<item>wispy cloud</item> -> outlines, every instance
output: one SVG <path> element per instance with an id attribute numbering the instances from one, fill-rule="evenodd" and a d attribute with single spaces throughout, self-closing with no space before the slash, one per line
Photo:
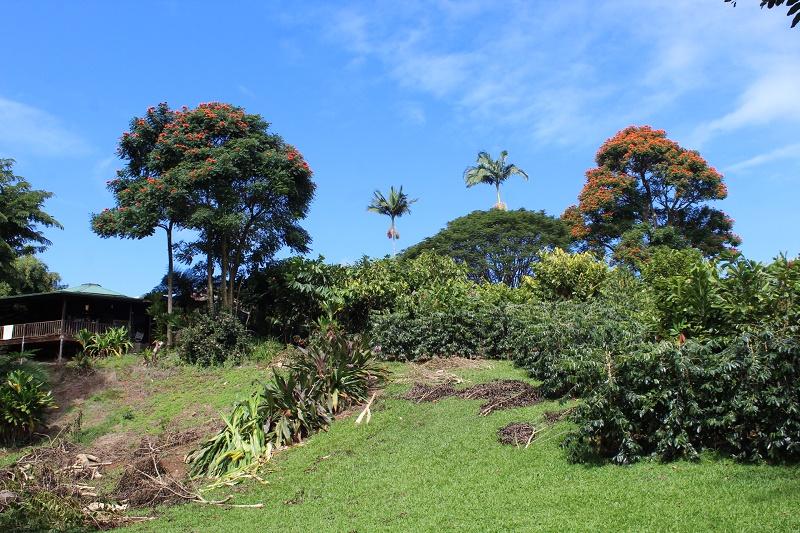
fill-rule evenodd
<path id="1" fill-rule="evenodd" d="M 37 155 L 52 156 L 75 155 L 84 155 L 90 152 L 90 146 L 82 137 L 64 127 L 57 118 L 44 111 L 23 103 L 0 97 L 0 150 L 11 155 L 20 152 L 29 152 Z"/>
<path id="2" fill-rule="evenodd" d="M 595 2 L 584 0 L 558 3 L 498 2 L 474 0 L 464 4 L 443 0 L 436 2 L 379 2 L 367 10 L 358 5 L 325 13 L 331 39 L 352 54 L 351 67 L 379 66 L 387 77 L 410 93 L 429 96 L 452 106 L 456 116 L 480 125 L 482 131 L 498 128 L 510 129 L 544 143 L 598 143 L 598 137 L 631 123 L 666 121 L 700 140 L 753 123 L 778 119 L 800 122 L 797 99 L 775 98 L 775 91 L 800 86 L 796 72 L 776 70 L 773 65 L 800 65 L 800 45 L 787 44 L 786 27 L 751 5 L 731 8 L 720 3 L 680 0 Z M 739 103 L 737 109 L 703 105 L 716 94 Z M 673 112 L 690 105 L 700 105 L 702 113 L 693 117 Z"/>
<path id="3" fill-rule="evenodd" d="M 761 166 L 775 161 L 791 159 L 800 161 L 800 143 L 795 143 L 780 147 L 765 153 L 757 155 L 731 165 L 726 168 L 726 172 L 737 172 Z"/>

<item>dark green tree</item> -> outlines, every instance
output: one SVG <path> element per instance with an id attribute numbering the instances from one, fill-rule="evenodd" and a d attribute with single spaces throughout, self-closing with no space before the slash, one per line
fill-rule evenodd
<path id="1" fill-rule="evenodd" d="M 403 257 L 414 258 L 426 251 L 450 257 L 468 267 L 470 278 L 477 281 L 501 282 L 513 287 L 519 286 L 523 276 L 531 274 L 531 267 L 537 260 L 539 251 L 555 248 L 568 248 L 571 241 L 568 226 L 559 219 L 547 215 L 542 211 L 530 211 L 523 209 L 512 211 L 494 209 L 487 211 L 476 211 L 449 222 L 446 227 L 438 233 L 407 249 Z"/>
<path id="2" fill-rule="evenodd" d="M 46 191 L 33 189 L 26 179 L 13 173 L 14 159 L 0 159 L 0 275 L 6 278 L 11 276 L 16 258 L 44 251 L 51 243 L 44 235 L 41 228 L 55 227 L 62 229 L 61 223 L 43 210 L 43 205 L 46 200 L 52 197 L 52 193 Z"/>

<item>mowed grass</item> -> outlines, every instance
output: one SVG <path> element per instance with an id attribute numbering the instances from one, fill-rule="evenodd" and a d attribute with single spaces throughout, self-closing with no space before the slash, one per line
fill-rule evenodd
<path id="1" fill-rule="evenodd" d="M 212 495 L 235 494 L 235 503 L 264 503 L 262 509 L 243 509 L 191 504 L 156 509 L 157 520 L 131 526 L 131 531 L 362 531 L 765 531 L 795 531 L 800 529 L 800 469 L 796 466 L 743 465 L 708 457 L 697 463 L 679 462 L 664 464 L 648 461 L 628 467 L 569 464 L 559 444 L 570 423 L 564 422 L 543 430 L 528 449 L 498 444 L 496 430 L 512 421 L 540 422 L 542 412 L 561 407 L 553 402 L 477 417 L 480 402 L 453 398 L 434 403 L 413 403 L 395 397 L 409 385 L 393 384 L 377 402 L 369 425 L 356 426 L 354 416 L 336 422 L 329 431 L 313 436 L 303 445 L 279 453 L 272 463 L 273 471 L 267 474 L 268 485 L 250 483 Z M 505 363 L 493 362 L 491 369 L 460 372 L 473 382 L 510 377 L 524 379 L 524 374 Z M 392 365 L 396 375 L 403 375 L 403 365 Z"/>

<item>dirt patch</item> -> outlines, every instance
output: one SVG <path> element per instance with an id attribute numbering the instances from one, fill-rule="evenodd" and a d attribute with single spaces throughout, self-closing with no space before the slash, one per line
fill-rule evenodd
<path id="1" fill-rule="evenodd" d="M 538 390 L 528 383 L 517 380 L 497 380 L 483 383 L 463 389 L 455 389 L 451 384 L 431 385 L 420 383 L 415 384 L 402 398 L 417 402 L 432 402 L 448 397 L 458 397 L 464 399 L 481 399 L 485 401 L 480 410 L 479 415 L 485 416 L 497 410 L 533 405 L 541 401 L 542 397 Z"/>
<path id="2" fill-rule="evenodd" d="M 457 392 L 455 388 L 449 384 L 435 385 L 431 385 L 423 383 L 416 383 L 402 398 L 417 402 L 434 402 L 443 398 L 456 396 Z"/>
<path id="3" fill-rule="evenodd" d="M 557 422 L 565 419 L 573 412 L 574 408 L 570 408 L 561 410 L 553 411 L 546 411 L 543 415 L 544 420 L 549 424 L 553 424 Z"/>
<path id="4" fill-rule="evenodd" d="M 535 437 L 536 433 L 536 429 L 533 425 L 526 423 L 511 423 L 499 429 L 497 433 L 498 441 L 503 444 L 519 446 L 528 446 Z"/>

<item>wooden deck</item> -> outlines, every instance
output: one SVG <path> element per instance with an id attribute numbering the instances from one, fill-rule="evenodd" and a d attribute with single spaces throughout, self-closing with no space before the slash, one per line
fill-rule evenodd
<path id="1" fill-rule="evenodd" d="M 78 332 L 84 329 L 94 333 L 101 333 L 113 327 L 128 326 L 128 321 L 115 321 L 111 323 L 104 323 L 97 321 L 68 321 L 54 320 L 50 321 L 17 324 L 0 327 L 0 345 L 23 345 L 28 342 L 33 343 L 57 341 L 74 341 Z"/>

